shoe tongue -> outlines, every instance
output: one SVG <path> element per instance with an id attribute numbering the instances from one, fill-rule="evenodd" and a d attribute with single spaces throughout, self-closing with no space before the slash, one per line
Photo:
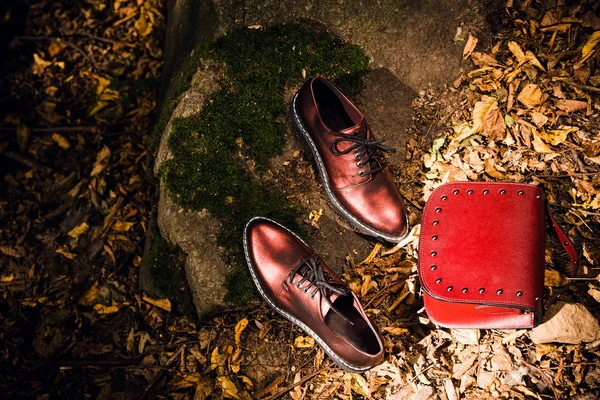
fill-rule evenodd
<path id="1" fill-rule="evenodd" d="M 340 131 L 339 133 L 347 135 L 356 135 L 362 138 L 366 138 L 367 136 L 367 128 L 365 119 L 363 118 L 360 122 L 353 126 Z"/>

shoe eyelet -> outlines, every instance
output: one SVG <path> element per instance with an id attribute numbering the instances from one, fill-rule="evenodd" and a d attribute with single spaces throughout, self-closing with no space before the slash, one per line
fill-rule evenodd
<path id="1" fill-rule="evenodd" d="M 523 190 L 519 190 L 518 193 L 520 195 L 524 195 L 524 191 Z"/>
<path id="2" fill-rule="evenodd" d="M 437 268 L 437 266 L 435 265 L 433 265 L 429 268 L 433 271 L 435 271 Z"/>
<path id="3" fill-rule="evenodd" d="M 442 196 L 441 199 L 442 201 L 446 201 L 447 200 L 447 196 Z"/>
<path id="4" fill-rule="evenodd" d="M 296 283 L 296 286 L 299 290 L 300 288 L 300 283 L 299 281 L 297 285 Z"/>
<path id="5" fill-rule="evenodd" d="M 453 192 L 454 195 L 458 195 L 459 194 L 459 190 L 457 189 L 456 188 Z"/>
<path id="6" fill-rule="evenodd" d="M 355 157 L 356 160 L 360 160 L 361 158 L 360 154 L 358 153 L 356 153 L 354 157 Z"/>
<path id="7" fill-rule="evenodd" d="M 307 293 L 308 292 L 307 288 L 308 290 L 308 287 L 302 290 L 304 291 L 302 292 Z"/>
<path id="8" fill-rule="evenodd" d="M 502 189 L 500 190 L 500 194 L 502 194 L 502 195 L 506 193 L 506 190 Z"/>
<path id="9" fill-rule="evenodd" d="M 467 193 L 468 195 L 472 195 L 473 194 L 473 190 L 468 190 Z"/>
<path id="10" fill-rule="evenodd" d="M 462 289 L 462 293 L 467 293 L 468 291 L 468 287 L 467 289 L 466 287 Z"/>
<path id="11" fill-rule="evenodd" d="M 367 174 L 363 171 L 360 171 L 359 174 L 360 177 L 363 177 Z"/>
<path id="12" fill-rule="evenodd" d="M 483 194 L 486 195 L 489 193 L 489 190 L 485 189 L 484 191 L 483 189 Z"/>
<path id="13" fill-rule="evenodd" d="M 362 168 L 363 165 L 362 162 L 360 162 L 360 161 L 356 163 L 357 167 Z"/>

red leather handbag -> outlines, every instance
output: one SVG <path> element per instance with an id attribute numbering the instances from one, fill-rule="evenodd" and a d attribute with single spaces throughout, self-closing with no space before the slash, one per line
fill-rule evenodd
<path id="1" fill-rule="evenodd" d="M 551 216 L 546 204 L 545 193 L 539 187 L 527 184 L 492 182 L 453 182 L 438 187 L 431 195 L 424 208 L 419 243 L 419 276 L 424 292 L 424 304 L 428 315 L 433 322 L 443 327 L 489 329 L 531 328 L 540 322 L 543 311 L 546 223 L 546 216 L 572 261 L 569 275 L 574 276 L 578 263 L 577 253 L 571 242 Z"/>

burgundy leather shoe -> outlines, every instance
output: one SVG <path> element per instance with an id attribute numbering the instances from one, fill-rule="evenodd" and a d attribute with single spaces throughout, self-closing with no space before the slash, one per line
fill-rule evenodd
<path id="1" fill-rule="evenodd" d="M 299 134 L 306 140 L 313 155 L 327 196 L 337 211 L 361 232 L 392 243 L 400 242 L 409 232 L 408 220 L 401 196 L 386 168 L 387 163 L 382 159 L 382 153 L 390 153 L 396 151 L 383 145 L 383 140 L 376 140 L 372 134 L 366 119 L 356 107 L 334 86 L 324 78 L 311 78 L 302 87 L 294 97 L 291 108 L 292 122 Z"/>
<path id="2" fill-rule="evenodd" d="M 364 372 L 383 361 L 384 350 L 381 338 L 367 317 L 357 297 L 303 241 L 286 228 L 271 220 L 256 216 L 246 224 L 243 238 L 245 254 L 251 275 L 262 297 L 280 314 L 301 328 L 317 342 L 321 347 L 341 368 L 353 372 Z"/>

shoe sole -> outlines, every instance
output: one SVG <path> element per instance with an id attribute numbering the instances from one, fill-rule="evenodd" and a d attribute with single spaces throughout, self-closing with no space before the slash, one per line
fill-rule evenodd
<path id="1" fill-rule="evenodd" d="M 361 373 L 369 370 L 374 367 L 360 368 L 349 364 L 341 359 L 313 330 L 306 325 L 275 305 L 274 302 L 266 293 L 257 277 L 256 271 L 254 264 L 251 260 L 248 247 L 247 234 L 247 230 L 250 223 L 258 219 L 268 221 L 277 225 L 288 232 L 307 246 L 305 242 L 295 234 L 277 222 L 264 217 L 253 217 L 246 225 L 244 229 L 243 242 L 245 256 L 251 276 L 262 298 L 279 314 L 302 329 L 307 334 L 312 337 L 332 360 L 341 368 L 346 371 L 354 373 Z"/>
<path id="2" fill-rule="evenodd" d="M 292 101 L 290 108 L 291 120 L 297 134 L 302 137 L 308 146 L 316 163 L 316 166 L 319 173 L 320 180 L 325 190 L 327 196 L 337 212 L 351 224 L 355 228 L 359 230 L 360 232 L 376 238 L 381 241 L 393 243 L 398 243 L 407 237 L 410 232 L 410 228 L 409 224 L 408 215 L 406 215 L 406 231 L 402 236 L 398 237 L 389 236 L 372 228 L 369 227 L 360 221 L 344 208 L 331 190 L 327 173 L 324 164 L 315 144 L 305 128 L 297 111 L 296 102 L 298 95 L 296 92 Z"/>

